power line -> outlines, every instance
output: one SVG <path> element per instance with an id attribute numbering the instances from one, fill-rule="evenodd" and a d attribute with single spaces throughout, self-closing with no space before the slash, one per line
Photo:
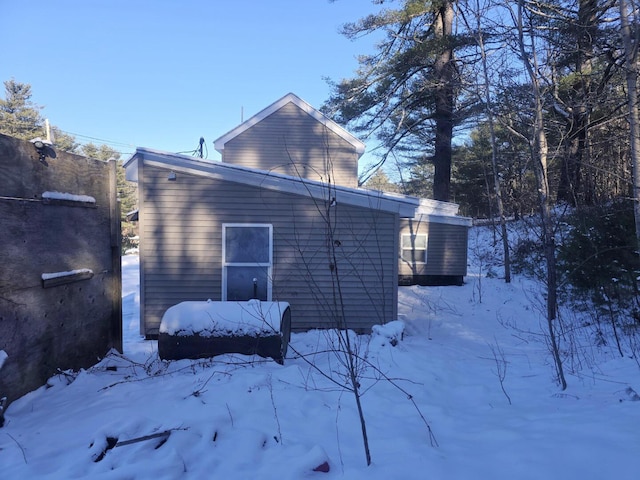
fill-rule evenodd
<path id="1" fill-rule="evenodd" d="M 58 128 L 57 130 L 65 134 L 70 135 L 78 139 L 86 139 L 90 141 L 95 141 L 104 144 L 117 147 L 131 147 L 135 149 L 136 145 L 129 143 L 114 141 L 92 136 L 66 131 Z M 208 159 L 208 148 L 203 137 L 200 137 L 199 145 L 196 149 L 182 152 L 175 152 L 181 154 L 189 154 L 201 158 Z M 131 155 L 135 152 L 125 152 L 119 151 L 120 154 L 125 155 Z M 82 143 L 82 140 L 78 140 Z M 84 143 L 90 143 L 89 141 Z"/>
<path id="2" fill-rule="evenodd" d="M 131 147 L 137 147 L 130 143 L 115 141 L 99 138 L 97 137 L 70 132 L 59 129 L 60 132 L 77 137 L 91 140 L 98 141 L 105 144 L 120 146 Z"/>

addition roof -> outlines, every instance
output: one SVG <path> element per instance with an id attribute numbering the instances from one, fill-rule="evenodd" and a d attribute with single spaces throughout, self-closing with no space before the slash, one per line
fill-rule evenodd
<path id="1" fill-rule="evenodd" d="M 365 144 L 342 127 L 293 93 L 288 94 L 262 110 L 258 113 L 231 130 L 214 141 L 214 147 L 218 152 L 222 153 L 226 143 L 269 116 L 284 106 L 289 103 L 293 103 L 325 126 L 348 142 L 352 144 L 359 155 L 363 154 L 365 150 Z"/>

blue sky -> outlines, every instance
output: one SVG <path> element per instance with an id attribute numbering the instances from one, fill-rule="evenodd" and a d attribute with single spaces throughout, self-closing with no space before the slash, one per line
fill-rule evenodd
<path id="1" fill-rule="evenodd" d="M 220 158 L 213 148 L 213 141 L 251 116 L 289 92 L 293 92 L 318 109 L 328 97 L 330 89 L 324 77 L 336 80 L 353 75 L 357 65 L 356 55 L 373 52 L 373 39 L 348 40 L 337 32 L 343 23 L 359 19 L 377 8 L 370 0 L 244 0 L 54 0 L 0 0 L 2 58 L 0 62 L 0 80 L 14 79 L 32 86 L 34 102 L 44 107 L 43 114 L 54 125 L 86 142 L 88 137 L 106 140 L 126 156 L 139 146 L 174 152 L 196 149 L 200 136 L 205 137 L 210 159 Z"/>

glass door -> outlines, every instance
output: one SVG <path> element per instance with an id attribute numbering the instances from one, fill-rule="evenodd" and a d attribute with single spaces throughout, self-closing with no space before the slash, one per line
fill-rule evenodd
<path id="1" fill-rule="evenodd" d="M 266 224 L 223 224 L 223 246 L 222 250 L 223 260 L 222 301 L 243 301 L 256 298 L 260 300 L 271 301 L 272 240 L 272 225 Z"/>

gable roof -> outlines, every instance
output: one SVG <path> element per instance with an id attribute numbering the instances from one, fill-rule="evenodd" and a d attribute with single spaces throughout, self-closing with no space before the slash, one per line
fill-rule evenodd
<path id="1" fill-rule="evenodd" d="M 365 150 L 365 144 L 342 127 L 293 93 L 289 93 L 214 141 L 214 147 L 218 152 L 222 153 L 226 143 L 269 116 L 289 103 L 293 103 L 312 117 L 348 142 L 352 144 L 359 155 L 363 154 Z"/>
<path id="2" fill-rule="evenodd" d="M 183 173 L 221 180 L 234 182 L 280 192 L 300 195 L 320 200 L 331 199 L 344 204 L 399 214 L 403 218 L 413 218 L 421 202 L 415 197 L 388 194 L 378 191 L 332 185 L 317 181 L 216 161 L 202 161 L 189 156 L 170 153 L 139 147 L 130 159 L 125 162 L 126 180 L 138 182 L 138 170 L 141 163 L 179 173 Z"/>

